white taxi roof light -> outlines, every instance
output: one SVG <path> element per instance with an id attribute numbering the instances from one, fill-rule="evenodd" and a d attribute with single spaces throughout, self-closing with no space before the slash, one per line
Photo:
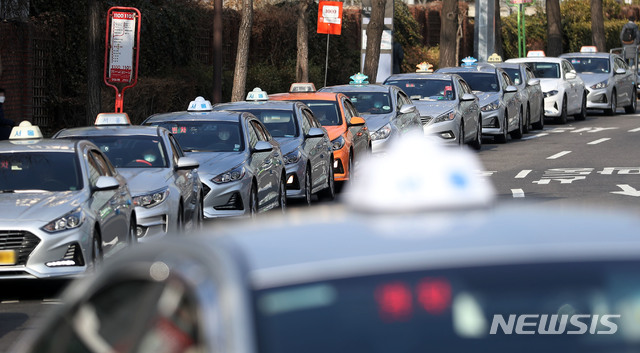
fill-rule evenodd
<path id="1" fill-rule="evenodd" d="M 582 46 L 580 50 L 581 53 L 597 53 L 597 47 L 595 46 Z"/>
<path id="2" fill-rule="evenodd" d="M 487 60 L 488 63 L 499 63 L 503 62 L 503 61 L 502 57 L 498 54 L 497 53 L 493 53 Z"/>
<path id="3" fill-rule="evenodd" d="M 131 122 L 127 113 L 99 113 L 96 118 L 94 125 L 98 126 L 101 125 L 131 125 Z"/>
<path id="4" fill-rule="evenodd" d="M 417 69 L 416 72 L 419 73 L 432 73 L 434 72 L 433 67 L 434 66 L 425 61 L 424 61 L 417 65 L 416 64 Z"/>
<path id="5" fill-rule="evenodd" d="M 461 60 L 462 62 L 462 66 L 470 66 L 477 65 L 478 60 L 477 59 L 470 56 L 467 57 Z"/>
<path id="6" fill-rule="evenodd" d="M 205 100 L 202 96 L 198 96 L 194 100 L 190 102 L 188 107 L 187 111 L 193 112 L 191 111 L 212 111 L 212 105 L 210 101 L 209 100 Z"/>
<path id="7" fill-rule="evenodd" d="M 312 83 L 308 83 L 304 82 L 306 83 L 292 83 L 289 90 L 289 93 L 297 93 L 312 92 L 316 92 L 316 89 L 314 84 Z"/>
<path id="8" fill-rule="evenodd" d="M 246 101 L 265 101 L 269 100 L 267 92 L 261 90 L 258 86 L 251 91 L 247 94 Z"/>
<path id="9" fill-rule="evenodd" d="M 360 72 L 359 72 L 355 74 L 351 76 L 350 75 L 351 81 L 348 83 L 355 85 L 360 85 L 369 84 L 368 77 L 368 76 Z"/>
<path id="10" fill-rule="evenodd" d="M 349 185 L 344 194 L 346 204 L 360 211 L 379 213 L 398 213 L 460 209 L 467 209 L 490 206 L 495 198 L 495 190 L 489 179 L 481 175 L 483 168 L 477 155 L 471 150 L 447 147 L 434 137 L 426 137 L 421 133 L 409 133 L 391 145 L 384 156 L 374 156 L 362 161 L 359 179 Z M 414 151 L 421 151 L 417 155 Z"/>
<path id="11" fill-rule="evenodd" d="M 32 125 L 31 122 L 25 120 L 21 122 L 18 126 L 13 126 L 9 139 L 12 140 L 21 140 L 38 139 L 42 139 L 43 137 L 42 133 L 37 125 Z"/>
<path id="12" fill-rule="evenodd" d="M 532 50 L 527 53 L 527 57 L 546 57 L 546 55 L 544 51 L 540 50 Z"/>

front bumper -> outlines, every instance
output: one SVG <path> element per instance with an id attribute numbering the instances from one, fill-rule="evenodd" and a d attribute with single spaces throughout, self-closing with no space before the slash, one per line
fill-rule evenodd
<path id="1" fill-rule="evenodd" d="M 302 198 L 305 196 L 304 181 L 304 175 L 306 168 L 306 161 L 301 157 L 298 162 L 291 164 L 286 165 L 286 192 L 287 198 Z"/>
<path id="2" fill-rule="evenodd" d="M 587 88 L 588 92 L 587 99 L 587 109 L 609 109 L 611 103 L 611 99 L 610 99 L 612 92 L 606 88 L 602 89 L 595 89 Z"/>
<path id="3" fill-rule="evenodd" d="M 504 114 L 502 109 L 497 109 L 490 111 L 481 111 L 482 129 L 482 135 L 503 135 L 506 128 L 505 123 Z"/>
<path id="4" fill-rule="evenodd" d="M 177 222 L 177 214 L 172 214 L 178 211 L 170 212 L 170 200 L 167 199 L 158 205 L 148 208 L 137 206 L 135 207 L 137 224 L 136 235 L 140 243 L 150 239 L 162 237 L 166 235 L 171 227 L 175 227 L 175 222 Z"/>
<path id="5" fill-rule="evenodd" d="M 251 186 L 252 179 L 246 176 L 240 180 L 221 184 L 217 184 L 209 180 L 205 180 L 201 172 L 201 179 L 204 190 L 203 210 L 205 218 L 215 218 L 241 216 L 249 214 L 249 209 Z"/>
<path id="6" fill-rule="evenodd" d="M 562 101 L 562 97 L 560 93 L 549 97 L 544 97 L 544 113 L 545 117 L 559 117 L 561 114 Z"/>
<path id="7" fill-rule="evenodd" d="M 346 143 L 341 149 L 333 151 L 334 160 L 333 164 L 334 176 L 334 181 L 346 181 L 350 179 L 350 168 L 349 149 Z"/>
<path id="8" fill-rule="evenodd" d="M 459 123 L 455 120 L 451 120 L 442 122 L 434 123 L 428 123 L 425 125 L 423 125 L 423 131 L 426 137 L 431 135 L 440 137 L 445 143 L 459 144 L 461 136 L 458 136 L 459 132 Z"/>

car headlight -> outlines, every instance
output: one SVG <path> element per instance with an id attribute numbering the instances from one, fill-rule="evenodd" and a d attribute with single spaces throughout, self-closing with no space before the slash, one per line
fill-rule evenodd
<path id="1" fill-rule="evenodd" d="M 370 135 L 372 141 L 373 140 L 379 140 L 388 138 L 391 133 L 392 130 L 390 124 L 387 124 L 382 127 Z"/>
<path id="2" fill-rule="evenodd" d="M 544 92 L 544 97 L 547 98 L 558 94 L 558 90 L 551 90 L 553 91 Z"/>
<path id="3" fill-rule="evenodd" d="M 608 80 L 607 80 L 600 82 L 591 86 L 592 89 L 599 89 L 606 88 L 608 85 Z"/>
<path id="4" fill-rule="evenodd" d="M 293 164 L 297 163 L 300 159 L 302 155 L 300 151 L 296 149 L 296 150 L 289 153 L 284 156 L 283 158 L 286 165 Z"/>
<path id="5" fill-rule="evenodd" d="M 332 145 L 332 149 L 335 150 L 333 151 L 341 149 L 345 144 L 345 140 L 342 135 L 331 141 Z"/>
<path id="6" fill-rule="evenodd" d="M 439 115 L 434 121 L 434 123 L 442 122 L 446 121 L 450 121 L 454 120 L 455 116 L 455 114 L 453 111 L 449 111 L 449 112 Z"/>
<path id="7" fill-rule="evenodd" d="M 500 105 L 500 101 L 498 100 L 496 100 L 482 107 L 481 106 L 481 111 L 488 112 L 486 111 L 491 111 L 499 109 Z"/>
<path id="8" fill-rule="evenodd" d="M 243 178 L 245 174 L 245 169 L 243 165 L 240 165 L 220 174 L 217 176 L 211 179 L 211 181 L 217 184 L 220 184 L 239 180 Z"/>
<path id="9" fill-rule="evenodd" d="M 52 233 L 76 228 L 82 225 L 85 219 L 85 215 L 83 211 L 79 208 L 57 219 L 52 221 L 43 227 L 42 229 L 48 232 Z"/>
<path id="10" fill-rule="evenodd" d="M 169 194 L 169 190 L 167 186 L 165 188 L 145 194 L 136 196 L 132 198 L 134 206 L 139 206 L 147 208 L 153 207 L 161 203 L 166 199 Z"/>

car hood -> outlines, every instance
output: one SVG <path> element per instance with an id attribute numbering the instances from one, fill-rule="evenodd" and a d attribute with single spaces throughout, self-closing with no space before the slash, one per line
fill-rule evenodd
<path id="1" fill-rule="evenodd" d="M 366 122 L 369 131 L 374 132 L 376 131 L 385 125 L 391 122 L 394 117 L 395 117 L 395 113 L 388 114 L 361 114 L 361 116 Z"/>
<path id="2" fill-rule="evenodd" d="M 327 131 L 330 140 L 333 140 L 344 134 L 345 130 L 344 126 L 342 125 L 338 125 L 336 126 L 323 126 Z M 367 120 L 367 127 L 369 127 L 368 122 Z"/>
<path id="3" fill-rule="evenodd" d="M 415 100 L 412 101 L 419 111 L 421 116 L 429 116 L 436 117 L 455 108 L 457 101 L 421 101 Z"/>
<path id="4" fill-rule="evenodd" d="M 592 74 L 580 74 L 580 76 L 584 82 L 586 87 L 587 86 L 591 86 L 604 81 L 608 81 L 610 76 L 606 73 L 596 73 Z"/>
<path id="5" fill-rule="evenodd" d="M 200 165 L 198 169 L 200 176 L 206 174 L 217 175 L 241 164 L 245 161 L 246 157 L 245 152 L 190 152 L 186 154 L 187 156 L 194 159 L 199 162 Z"/>
<path id="6" fill-rule="evenodd" d="M 62 192 L 43 192 L 21 193 L 8 193 L 0 195 L 0 209 L 2 209 L 0 217 L 0 221 L 4 223 L 8 221 L 14 222 L 35 221 L 44 223 L 49 222 L 58 218 L 73 210 L 81 205 L 84 193 L 81 191 L 66 191 Z"/>
<path id="7" fill-rule="evenodd" d="M 164 188 L 168 185 L 168 181 L 171 177 L 173 172 L 171 168 L 119 168 L 118 170 L 122 176 L 126 179 L 128 185 L 132 196 L 136 196 L 146 192 L 153 191 Z"/>
<path id="8" fill-rule="evenodd" d="M 540 79 L 540 82 L 541 88 L 543 92 L 547 92 L 558 89 L 560 79 L 556 79 L 542 78 L 544 79 Z"/>
<path id="9" fill-rule="evenodd" d="M 298 138 L 286 137 L 276 137 L 278 138 L 273 138 L 280 144 L 280 148 L 283 155 L 285 155 L 291 152 L 299 147 L 302 141 Z"/>
<path id="10" fill-rule="evenodd" d="M 474 93 L 478 98 L 478 102 L 480 107 L 482 107 L 496 100 L 500 99 L 500 92 L 488 92 L 474 91 Z"/>

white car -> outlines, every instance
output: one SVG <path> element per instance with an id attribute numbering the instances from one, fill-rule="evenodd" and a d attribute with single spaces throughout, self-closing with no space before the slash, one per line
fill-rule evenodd
<path id="1" fill-rule="evenodd" d="M 540 79 L 540 83 L 544 94 L 545 112 L 545 117 L 554 118 L 556 123 L 565 124 L 569 115 L 573 115 L 576 120 L 582 120 L 586 119 L 587 109 L 587 91 L 584 83 L 570 62 L 566 59 L 554 57 L 527 57 L 527 58 L 506 59 L 506 63 L 524 63 L 532 69 L 536 77 Z"/>

